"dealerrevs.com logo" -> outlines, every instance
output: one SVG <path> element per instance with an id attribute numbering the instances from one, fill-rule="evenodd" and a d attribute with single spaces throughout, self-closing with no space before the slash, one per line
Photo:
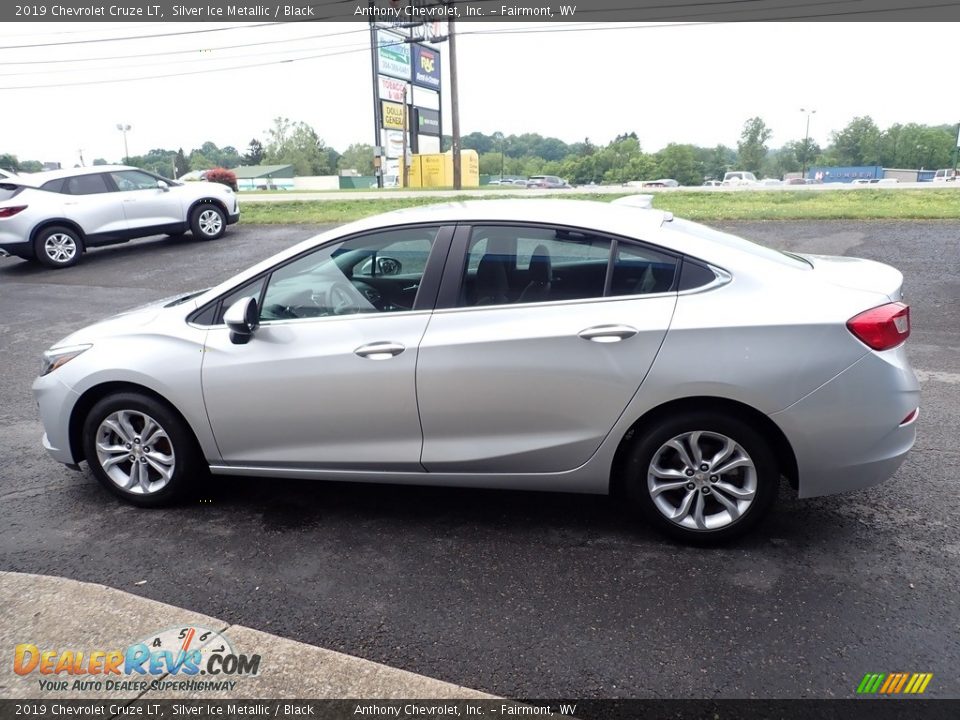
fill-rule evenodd
<path id="1" fill-rule="evenodd" d="M 195 626 L 186 626 L 161 631 L 121 649 L 51 649 L 28 643 L 18 644 L 14 650 L 14 673 L 24 677 L 37 677 L 40 691 L 135 691 L 152 690 L 199 691 L 234 690 L 238 684 L 237 678 L 257 676 L 262 658 L 259 654 L 243 654 L 236 652 L 227 637 L 216 630 Z"/>

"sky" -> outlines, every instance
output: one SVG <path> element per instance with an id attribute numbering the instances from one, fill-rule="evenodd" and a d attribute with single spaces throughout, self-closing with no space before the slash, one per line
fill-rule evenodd
<path id="1" fill-rule="evenodd" d="M 770 147 L 803 138 L 807 116 L 801 109 L 812 110 L 809 135 L 822 145 L 855 116 L 870 115 L 882 129 L 894 123 L 952 124 L 960 121 L 960 104 L 945 64 L 933 65 L 936 48 L 954 47 L 956 31 L 951 23 L 725 23 L 673 26 L 606 23 L 458 23 L 461 132 L 536 133 L 574 143 L 585 138 L 602 145 L 623 132 L 636 132 L 645 151 L 656 151 L 670 142 L 735 146 L 745 119 L 759 115 L 773 131 Z M 0 150 L 27 159 L 77 164 L 81 150 L 87 165 L 96 157 L 118 162 L 125 152 L 118 123 L 132 126 L 127 136 L 131 156 L 159 148 L 191 150 L 208 140 L 244 151 L 252 138 L 263 138 L 277 115 L 311 124 L 328 145 L 341 151 L 352 143 L 374 143 L 369 36 L 365 24 L 339 23 L 287 23 L 255 28 L 234 24 L 189 23 L 7 23 L 0 27 Z M 448 50 L 443 44 L 444 132 L 449 134 Z M 200 30 L 216 32 L 127 40 L 122 38 Z"/>

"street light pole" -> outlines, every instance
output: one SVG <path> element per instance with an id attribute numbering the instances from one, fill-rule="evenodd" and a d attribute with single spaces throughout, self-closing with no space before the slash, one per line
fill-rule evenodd
<path id="1" fill-rule="evenodd" d="M 123 133 L 125 154 L 124 157 L 124 164 L 129 164 L 129 155 L 127 139 L 127 132 L 131 130 L 131 125 L 118 123 L 115 127 Z"/>
<path id="2" fill-rule="evenodd" d="M 810 122 L 811 115 L 817 112 L 815 109 L 811 110 L 807 110 L 801 107 L 800 111 L 806 114 L 806 127 L 803 147 L 802 170 L 802 178 L 806 178 L 807 163 L 808 155 L 808 146 Z"/>

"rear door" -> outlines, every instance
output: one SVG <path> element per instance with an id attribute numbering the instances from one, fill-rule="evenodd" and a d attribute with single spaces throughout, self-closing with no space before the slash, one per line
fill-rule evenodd
<path id="1" fill-rule="evenodd" d="M 678 258 L 653 248 L 570 229 L 545 226 L 492 225 L 458 229 L 444 276 L 437 307 L 420 345 L 417 373 L 417 395 L 424 438 L 422 462 L 428 472 L 554 472 L 572 469 L 586 462 L 609 432 L 644 379 L 668 330 L 676 302 L 675 281 Z"/>
<path id="2" fill-rule="evenodd" d="M 106 178 L 104 173 L 78 175 L 57 181 L 57 186 L 49 189 L 63 194 L 63 215 L 78 224 L 85 234 L 87 245 L 95 245 L 101 242 L 109 242 L 123 237 L 128 227 L 120 199 Z"/>

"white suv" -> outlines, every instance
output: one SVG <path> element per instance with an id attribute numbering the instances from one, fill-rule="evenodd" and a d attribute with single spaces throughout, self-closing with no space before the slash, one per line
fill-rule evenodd
<path id="1" fill-rule="evenodd" d="M 743 186 L 756 185 L 758 182 L 756 177 L 752 172 L 744 171 L 731 171 L 725 173 L 724 177 L 721 184 L 724 186 Z"/>
<path id="2" fill-rule="evenodd" d="M 134 238 L 160 234 L 176 235 L 190 230 L 197 239 L 211 240 L 221 237 L 229 224 L 237 222 L 240 214 L 237 197 L 231 189 L 221 184 L 209 182 L 181 183 L 135 168 L 123 166 L 95 166 L 0 178 L 0 252 L 38 261 L 50 267 L 59 268 L 75 265 L 86 248 L 125 242 Z"/>

